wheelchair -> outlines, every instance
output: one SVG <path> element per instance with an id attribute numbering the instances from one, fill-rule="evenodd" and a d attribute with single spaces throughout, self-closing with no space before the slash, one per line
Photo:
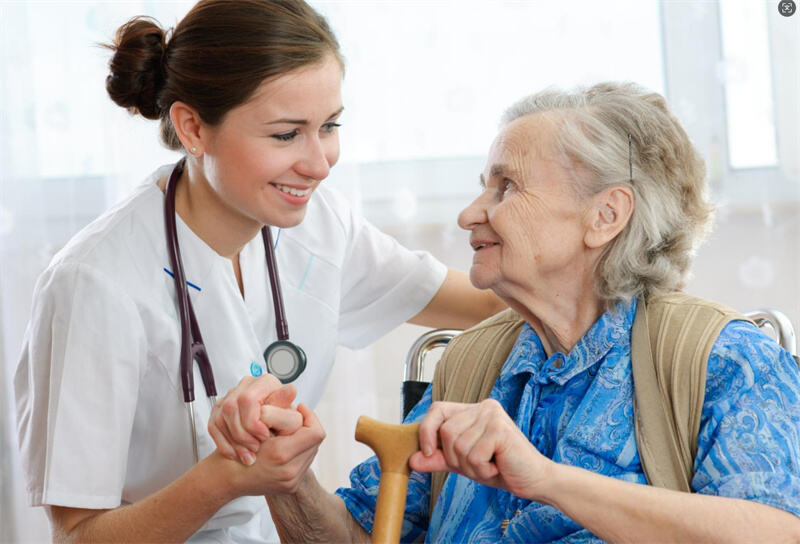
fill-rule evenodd
<path id="1" fill-rule="evenodd" d="M 426 362 L 426 358 L 434 349 L 446 347 L 450 340 L 462 331 L 454 329 L 439 329 L 424 333 L 415 342 L 410 349 L 405 364 L 402 390 L 403 420 L 421 398 L 430 382 L 424 381 Z M 784 349 L 790 353 L 800 369 L 800 358 L 798 358 L 796 338 L 794 329 L 790 320 L 784 313 L 776 309 L 764 308 L 743 313 L 744 316 L 752 320 L 759 328 L 767 331 L 771 330 L 774 338 Z"/>

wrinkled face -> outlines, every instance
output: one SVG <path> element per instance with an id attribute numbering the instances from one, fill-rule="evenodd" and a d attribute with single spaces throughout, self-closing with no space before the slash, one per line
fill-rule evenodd
<path id="1" fill-rule="evenodd" d="M 263 83 L 249 101 L 229 111 L 219 125 L 205 128 L 209 137 L 204 149 L 203 172 L 210 185 L 225 205 L 235 212 L 258 223 L 286 227 L 294 226 L 302 221 L 311 195 L 339 158 L 339 142 L 336 122 L 342 110 L 341 90 L 342 70 L 337 60 L 331 55 L 320 63 L 294 71 Z"/>
<path id="2" fill-rule="evenodd" d="M 482 194 L 459 215 L 459 226 L 471 231 L 470 242 L 475 252 L 470 273 L 471 282 L 478 288 L 492 288 L 498 295 L 514 298 L 518 292 L 534 293 L 539 292 L 555 296 L 566 274 L 583 274 L 587 262 L 584 241 L 584 206 L 575 194 L 575 170 L 566 168 L 564 159 L 551 149 L 553 128 L 550 122 L 537 115 L 530 115 L 515 120 L 503 129 L 492 144 L 485 169 L 481 175 Z"/>

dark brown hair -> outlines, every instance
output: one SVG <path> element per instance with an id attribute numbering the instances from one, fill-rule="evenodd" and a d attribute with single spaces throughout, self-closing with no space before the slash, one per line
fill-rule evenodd
<path id="1" fill-rule="evenodd" d="M 133 114 L 161 120 L 161 139 L 168 148 L 179 151 L 182 147 L 169 118 L 169 110 L 174 101 L 182 101 L 196 110 L 203 121 L 211 125 L 219 124 L 229 110 L 246 102 L 263 81 L 321 61 L 330 53 L 343 65 L 338 43 L 326 20 L 302 0 L 202 0 L 196 4 L 171 32 L 164 30 L 156 20 L 142 16 L 133 18 L 118 29 L 112 44 L 105 46 L 115 51 L 109 63 L 110 73 L 106 80 L 106 89 L 113 101 Z"/>

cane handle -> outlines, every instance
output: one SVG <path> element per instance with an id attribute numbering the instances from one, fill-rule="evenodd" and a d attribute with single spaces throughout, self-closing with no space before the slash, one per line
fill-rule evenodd
<path id="1" fill-rule="evenodd" d="M 381 473 L 372 537 L 372 544 L 397 544 L 400 538 L 410 471 L 408 460 L 413 453 L 419 450 L 418 424 L 397 425 L 383 423 L 362 415 L 357 422 L 355 438 L 370 447 L 378 457 Z"/>

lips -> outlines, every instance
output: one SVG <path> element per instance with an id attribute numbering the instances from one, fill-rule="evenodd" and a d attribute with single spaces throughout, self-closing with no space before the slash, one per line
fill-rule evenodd
<path id="1" fill-rule="evenodd" d="M 306 196 L 312 192 L 313 188 L 311 187 L 298 187 L 286 185 L 275 183 L 271 184 L 282 192 L 298 197 L 302 197 Z"/>
<path id="2" fill-rule="evenodd" d="M 489 241 L 471 241 L 471 245 L 474 251 L 479 251 L 482 249 L 499 245 L 498 243 Z"/>

